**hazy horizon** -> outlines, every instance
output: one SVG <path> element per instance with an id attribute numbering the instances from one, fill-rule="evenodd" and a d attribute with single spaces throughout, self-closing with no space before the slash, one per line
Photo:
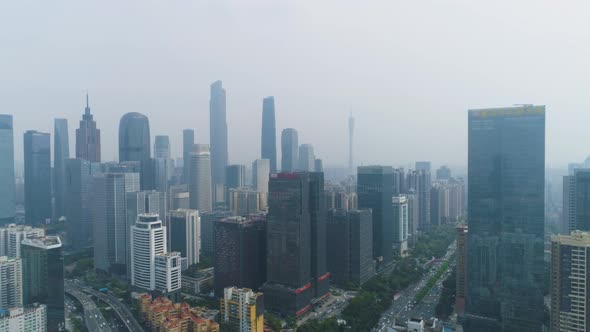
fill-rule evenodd
<path id="1" fill-rule="evenodd" d="M 182 155 L 182 129 L 194 128 L 198 143 L 209 143 L 209 84 L 221 79 L 226 89 L 230 163 L 249 164 L 260 155 L 260 135 L 263 97 L 273 95 L 276 103 L 277 150 L 280 161 L 280 130 L 291 126 L 299 131 L 299 143 L 311 143 L 327 168 L 348 164 L 348 117 L 351 110 L 355 118 L 355 164 L 408 165 L 419 159 L 454 166 L 466 166 L 467 146 L 467 109 L 506 106 L 521 103 L 547 105 L 546 167 L 565 167 L 568 162 L 582 162 L 590 152 L 579 137 L 584 137 L 590 100 L 586 95 L 587 87 L 590 25 L 584 16 L 590 5 L 581 1 L 555 10 L 554 3 L 537 1 L 478 3 L 464 1 L 424 2 L 374 1 L 358 3 L 350 1 L 275 1 L 271 0 L 237 1 L 106 1 L 85 3 L 69 0 L 56 3 L 24 1 L 0 3 L 0 40 L 4 48 L 0 56 L 0 113 L 14 115 L 15 159 L 22 160 L 22 134 L 31 129 L 53 133 L 53 118 L 68 118 L 71 157 L 74 157 L 75 131 L 84 110 L 86 90 L 90 96 L 90 107 L 101 132 L 103 161 L 117 160 L 118 123 L 126 112 L 140 112 L 149 117 L 153 149 L 154 135 L 169 135 L 174 158 Z"/>

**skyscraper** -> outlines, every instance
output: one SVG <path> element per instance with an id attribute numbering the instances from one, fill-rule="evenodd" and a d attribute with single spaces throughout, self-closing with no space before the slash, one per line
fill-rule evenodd
<path id="1" fill-rule="evenodd" d="M 27 131 L 24 135 L 25 197 L 25 220 L 27 224 L 31 224 L 44 223 L 46 219 L 52 219 L 51 187 L 50 140 L 50 134 L 33 131 Z"/>
<path id="2" fill-rule="evenodd" d="M 562 216 L 563 220 L 560 232 L 566 235 L 575 230 L 590 231 L 590 169 L 582 168 L 576 168 L 573 175 L 563 176 L 563 211 Z"/>
<path id="3" fill-rule="evenodd" d="M 439 180 L 449 180 L 451 177 L 451 171 L 448 166 L 442 165 L 436 172 L 436 179 Z"/>
<path id="4" fill-rule="evenodd" d="M 32 305 L 36 303 L 46 304 L 47 308 L 47 330 L 51 332 L 63 331 L 65 329 L 64 290 L 64 263 L 62 251 L 62 244 L 58 236 L 49 236 L 40 238 L 23 239 L 22 244 L 23 298 L 24 305 Z"/>
<path id="5" fill-rule="evenodd" d="M 352 116 L 352 113 L 351 113 L 348 120 L 349 136 L 349 160 L 348 164 L 350 173 L 354 173 L 354 169 L 353 150 L 353 140 L 355 120 Z"/>
<path id="6" fill-rule="evenodd" d="M 131 241 L 130 245 L 131 251 L 131 285 L 144 290 L 155 290 L 156 286 L 155 269 L 155 263 L 156 255 L 165 254 L 167 245 L 166 227 L 162 223 L 157 214 L 140 214 L 135 224 L 131 228 Z"/>
<path id="7" fill-rule="evenodd" d="M 253 183 L 254 189 L 260 193 L 260 201 L 259 208 L 262 210 L 266 210 L 267 206 L 268 186 L 269 181 L 270 167 L 270 163 L 268 159 L 258 159 L 253 162 L 252 168 L 253 176 Z"/>
<path id="8" fill-rule="evenodd" d="M 98 174 L 95 166 L 97 165 L 83 159 L 69 159 L 65 161 L 65 195 L 66 203 L 65 215 L 67 218 L 67 235 L 71 250 L 76 251 L 82 250 L 93 246 L 93 236 L 92 207 L 94 203 L 91 195 L 93 191 L 92 184 L 92 176 Z"/>
<path id="9" fill-rule="evenodd" d="M 228 165 L 226 168 L 226 193 L 225 200 L 226 204 L 229 204 L 229 190 L 233 189 L 242 188 L 246 187 L 245 181 L 246 175 L 246 169 L 245 165 L 239 165 Z"/>
<path id="10" fill-rule="evenodd" d="M 263 99 L 262 127 L 261 144 L 261 159 L 268 159 L 270 162 L 270 172 L 274 173 L 277 170 L 276 141 L 275 110 L 274 97 L 270 96 Z"/>
<path id="11" fill-rule="evenodd" d="M 465 309 L 465 302 L 467 291 L 467 244 L 468 226 L 465 224 L 461 224 L 456 227 L 457 236 L 456 239 L 457 248 L 456 255 L 456 286 L 455 307 L 455 311 L 460 315 L 462 315 Z"/>
<path id="12" fill-rule="evenodd" d="M 575 230 L 576 226 L 576 211 L 575 207 L 576 203 L 576 183 L 574 175 L 563 176 L 563 203 L 562 218 L 560 226 L 559 233 L 565 235 L 569 235 L 572 230 Z"/>
<path id="13" fill-rule="evenodd" d="M 315 170 L 315 159 L 314 149 L 311 144 L 303 144 L 299 146 L 299 160 L 298 171 L 306 171 L 311 172 Z"/>
<path id="14" fill-rule="evenodd" d="M 119 123 L 119 162 L 124 162 L 133 161 L 140 162 L 141 166 L 140 178 L 142 190 L 149 190 L 154 189 L 154 166 L 151 157 L 150 132 L 149 121 L 145 115 L 134 112 L 124 114 Z"/>
<path id="15" fill-rule="evenodd" d="M 55 202 L 55 216 L 58 218 L 65 215 L 66 202 L 65 199 L 65 160 L 69 158 L 69 146 L 68 125 L 66 119 L 55 119 L 54 124 L 54 180 Z"/>
<path id="16" fill-rule="evenodd" d="M 296 129 L 291 128 L 287 128 L 282 131 L 281 138 L 281 169 L 283 172 L 287 172 L 296 170 L 299 162 L 299 156 L 298 151 L 299 147 L 298 142 L 298 134 Z"/>
<path id="17" fill-rule="evenodd" d="M 21 243 L 24 238 L 45 237 L 45 228 L 27 226 L 23 225 L 10 224 L 0 228 L 0 256 L 6 256 L 10 258 L 21 258 Z"/>
<path id="18" fill-rule="evenodd" d="M 185 209 L 170 211 L 169 235 L 171 251 L 180 252 L 182 257 L 186 258 L 189 266 L 199 263 L 200 251 L 201 224 L 199 212 L 195 210 Z"/>
<path id="19" fill-rule="evenodd" d="M 164 135 L 157 135 L 155 136 L 154 145 L 154 158 L 162 158 L 167 159 L 171 158 L 170 144 L 169 137 L 170 136 Z"/>
<path id="20" fill-rule="evenodd" d="M 164 193 L 168 191 L 168 183 L 172 177 L 174 172 L 174 162 L 171 157 L 169 137 L 164 135 L 156 135 L 154 143 L 154 188 L 159 191 Z"/>
<path id="21" fill-rule="evenodd" d="M 19 307 L 23 305 L 22 282 L 22 264 L 20 258 L 9 258 L 5 256 L 0 256 L 0 309 L 6 310 L 15 307 Z"/>
<path id="22" fill-rule="evenodd" d="M 213 194 L 216 203 L 219 199 L 219 195 L 223 196 L 223 188 L 225 184 L 225 168 L 228 163 L 228 140 L 226 114 L 226 93 L 221 81 L 216 81 L 211 85 L 210 106 L 210 129 L 211 163 L 211 171 Z"/>
<path id="23" fill-rule="evenodd" d="M 267 306 L 271 309 L 289 315 L 300 316 L 311 308 L 312 301 L 320 301 L 328 295 L 328 281 L 330 274 L 326 272 L 326 227 L 325 220 L 326 216 L 323 173 L 284 173 L 272 174 L 269 186 L 269 212 L 267 216 L 267 281 L 263 287 Z"/>
<path id="24" fill-rule="evenodd" d="M 545 106 L 524 105 L 506 108 L 470 110 L 468 130 L 468 214 L 469 218 L 467 278 L 468 282 L 466 310 L 464 327 L 466 331 L 514 331 L 525 332 L 542 331 L 543 313 L 544 231 L 545 135 Z"/>
<path id="25" fill-rule="evenodd" d="M 207 212 L 212 210 L 212 180 L 211 176 L 212 172 L 211 167 L 211 156 L 209 150 L 209 146 L 204 144 L 195 144 L 191 150 L 190 159 L 190 168 L 191 172 L 189 182 L 190 204 L 190 208 L 197 210 L 200 212 Z"/>
<path id="26" fill-rule="evenodd" d="M 393 243 L 395 249 L 401 257 L 407 256 L 408 244 L 407 246 L 408 234 L 408 201 L 406 196 L 400 195 L 402 196 L 393 196 L 392 200 L 393 208 Z"/>
<path id="27" fill-rule="evenodd" d="M 229 211 L 217 209 L 209 212 L 200 213 L 201 221 L 201 257 L 214 258 L 215 252 L 215 223 L 219 220 L 232 216 L 231 212 Z"/>
<path id="28" fill-rule="evenodd" d="M 372 209 L 373 217 L 373 256 L 377 261 L 379 266 L 388 263 L 392 258 L 392 250 L 394 230 L 393 227 L 393 207 L 392 203 L 393 191 L 393 168 L 389 166 L 358 166 L 357 185 L 358 205 L 360 209 Z"/>
<path id="29" fill-rule="evenodd" d="M 100 131 L 97 127 L 96 123 L 93 119 L 93 115 L 91 114 L 88 99 L 88 94 L 86 94 L 86 105 L 85 112 L 79 124 L 79 129 L 76 130 L 76 158 L 86 160 L 92 162 L 101 162 L 101 146 Z"/>
<path id="30" fill-rule="evenodd" d="M 195 135 L 194 130 L 190 129 L 184 129 L 183 132 L 183 177 L 184 183 L 188 184 L 190 176 L 190 155 L 192 148 L 195 143 Z"/>
<path id="31" fill-rule="evenodd" d="M 13 222 L 15 217 L 16 195 L 15 173 L 14 166 L 14 158 L 13 125 L 12 115 L 0 114 L 0 225 L 4 225 Z"/>

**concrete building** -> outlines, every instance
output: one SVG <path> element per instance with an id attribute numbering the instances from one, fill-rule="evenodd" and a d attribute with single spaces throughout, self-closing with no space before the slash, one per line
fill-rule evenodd
<path id="1" fill-rule="evenodd" d="M 20 307 L 23 305 L 22 274 L 22 263 L 20 258 L 9 258 L 5 256 L 0 256 L 0 310 L 2 309 L 6 310 L 15 307 Z"/>
<path id="2" fill-rule="evenodd" d="M 182 257 L 186 258 L 188 265 L 193 265 L 199 263 L 200 254 L 201 222 L 198 210 L 182 209 L 170 211 L 169 235 L 170 243 L 170 250 L 173 251 L 180 252 Z"/>
<path id="3" fill-rule="evenodd" d="M 281 170 L 284 172 L 290 172 L 296 170 L 298 166 L 299 160 L 299 155 L 298 151 L 299 147 L 298 140 L 298 134 L 296 129 L 292 128 L 287 128 L 282 131 L 281 138 Z"/>
<path id="4" fill-rule="evenodd" d="M 264 298 L 262 292 L 255 293 L 252 289 L 233 287 L 224 288 L 223 297 L 220 301 L 220 305 L 221 321 L 234 327 L 239 332 L 264 332 Z"/>
<path id="5" fill-rule="evenodd" d="M 258 159 L 253 162 L 252 168 L 253 180 L 253 185 L 254 189 L 260 193 L 260 199 L 259 208 L 262 210 L 266 210 L 268 205 L 267 200 L 269 184 L 270 167 L 270 163 L 268 159 Z"/>
<path id="6" fill-rule="evenodd" d="M 277 170 L 276 135 L 275 114 L 275 108 L 274 97 L 270 96 L 263 99 L 262 123 L 261 142 L 261 159 L 268 159 L 270 166 L 270 172 L 275 173 Z"/>
<path id="7" fill-rule="evenodd" d="M 226 114 L 226 92 L 222 85 L 222 81 L 218 80 L 211 84 L 210 95 L 210 111 L 209 115 L 210 125 L 210 182 L 213 189 L 212 196 L 214 202 L 223 201 L 223 190 L 225 183 L 225 169 L 228 164 L 228 136 Z M 210 211 L 203 209 L 190 206 L 197 209 L 201 212 Z M 191 172 L 194 172 L 192 165 L 191 166 Z"/>
<path id="8" fill-rule="evenodd" d="M 14 145 L 13 122 L 12 115 L 0 114 L 0 197 L 3 197 L 0 200 L 0 225 L 5 225 L 14 222 L 14 218 L 16 213 L 16 188 L 14 162 Z"/>
<path id="9" fill-rule="evenodd" d="M 27 307 L 15 307 L 4 310 L 0 313 L 0 332 L 44 332 L 48 331 L 47 320 L 47 307 L 43 304 L 37 304 Z"/>
<path id="10" fill-rule="evenodd" d="M 194 277 L 190 277 L 186 275 L 182 275 L 182 291 L 191 295 L 207 294 L 213 290 L 214 284 L 214 268 L 210 268 L 199 271 Z"/>
<path id="11" fill-rule="evenodd" d="M 30 225 L 43 223 L 52 218 L 51 175 L 51 161 L 50 134 L 33 131 L 27 131 L 24 135 L 24 161 L 25 193 L 25 222 Z"/>
<path id="12" fill-rule="evenodd" d="M 467 246 L 468 226 L 465 224 L 459 224 L 456 229 L 457 233 L 456 268 L 456 286 L 455 307 L 455 311 L 460 315 L 462 315 L 465 309 L 465 305 L 467 290 L 467 261 L 468 255 Z"/>
<path id="13" fill-rule="evenodd" d="M 238 216 L 247 216 L 251 214 L 257 213 L 261 211 L 260 206 L 261 197 L 261 193 L 257 191 L 246 188 L 239 188 L 237 189 L 230 189 L 229 194 L 229 209 L 233 215 Z"/>
<path id="14" fill-rule="evenodd" d="M 169 252 L 167 253 L 155 255 L 154 264 L 155 267 L 154 276 L 155 281 L 154 290 L 170 298 L 174 298 L 176 303 L 180 298 L 180 292 L 182 287 L 181 278 L 181 254 L 178 252 Z"/>
<path id="15" fill-rule="evenodd" d="M 20 258 L 22 250 L 21 245 L 22 241 L 27 238 L 44 237 L 45 235 L 45 229 L 22 225 L 10 224 L 0 228 L 0 256 L 6 256 L 10 258 Z"/>
<path id="16" fill-rule="evenodd" d="M 155 256 L 166 254 L 167 241 L 166 228 L 162 223 L 157 214 L 147 214 L 140 214 L 135 224 L 131 228 L 131 276 L 130 274 L 131 285 L 143 290 L 150 291 L 156 290 L 156 279 Z"/>
<path id="17" fill-rule="evenodd" d="M 66 208 L 65 185 L 66 178 L 65 169 L 65 163 L 68 158 L 69 160 L 69 145 L 68 124 L 67 119 L 54 119 L 54 154 L 53 183 L 55 202 L 54 207 L 54 212 L 55 218 L 59 218 L 65 216 Z"/>
<path id="18" fill-rule="evenodd" d="M 79 124 L 79 128 L 76 131 L 76 158 L 86 160 L 90 162 L 97 163 L 101 163 L 101 142 L 100 131 L 97 127 L 90 110 L 88 99 L 88 94 L 86 94 L 86 105 L 85 112 Z"/>
<path id="19" fill-rule="evenodd" d="M 211 156 L 209 150 L 209 146 L 204 144 L 194 144 L 190 154 L 190 172 L 189 182 L 190 208 L 197 210 L 201 213 L 211 211 L 213 206 L 212 199 L 212 189 Z"/>
<path id="20" fill-rule="evenodd" d="M 392 196 L 393 212 L 393 249 L 402 257 L 406 257 L 408 253 L 408 199 L 404 196 Z"/>

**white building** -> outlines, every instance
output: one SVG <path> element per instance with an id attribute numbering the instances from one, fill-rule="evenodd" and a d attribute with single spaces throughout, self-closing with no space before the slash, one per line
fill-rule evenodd
<path id="1" fill-rule="evenodd" d="M 252 168 L 253 176 L 253 185 L 254 189 L 260 193 L 260 201 L 259 206 L 260 210 L 267 210 L 267 203 L 268 189 L 270 170 L 270 161 L 267 159 L 258 159 L 253 162 Z"/>
<path id="2" fill-rule="evenodd" d="M 181 278 L 181 254 L 178 252 L 169 252 L 171 253 L 160 254 L 155 256 L 155 290 L 164 293 L 171 293 L 179 291 L 182 287 Z"/>
<path id="3" fill-rule="evenodd" d="M 0 227 L 0 256 L 16 257 L 20 258 L 21 254 L 21 242 L 24 238 L 33 237 L 41 237 L 45 236 L 45 230 L 42 228 L 34 228 L 30 226 L 18 225 L 14 224 L 10 224 L 4 227 Z"/>
<path id="4" fill-rule="evenodd" d="M 9 258 L 5 256 L 0 256 L 0 309 L 7 309 L 15 307 L 19 307 L 23 305 L 22 282 L 22 263 L 20 258 Z"/>
<path id="5" fill-rule="evenodd" d="M 139 288 L 147 290 L 155 290 L 155 256 L 166 253 L 167 242 L 166 239 L 166 228 L 162 223 L 157 214 L 140 214 L 135 225 L 131 226 L 131 284 Z"/>
<path id="6" fill-rule="evenodd" d="M 408 234 L 408 201 L 406 196 L 395 196 L 392 198 L 393 210 L 394 215 L 393 218 L 394 222 L 393 237 L 395 249 L 399 252 L 402 257 L 407 255 L 408 250 L 407 246 Z"/>
<path id="7" fill-rule="evenodd" d="M 187 265 L 193 265 L 199 263 L 200 252 L 201 222 L 199 211 L 188 209 L 179 209 L 170 212 L 169 234 L 171 251 L 177 251 L 181 253 L 181 256 L 187 258 Z"/>
<path id="8" fill-rule="evenodd" d="M 204 212 L 212 211 L 211 157 L 209 147 L 209 145 L 203 144 L 194 144 L 190 153 L 190 160 L 189 189 L 190 208 Z"/>
<path id="9" fill-rule="evenodd" d="M 32 331 L 39 332 L 47 332 L 47 310 L 45 305 L 41 304 L 42 305 L 35 305 L 27 308 L 19 307 L 12 308 L 0 314 L 0 332 L 28 332 Z"/>

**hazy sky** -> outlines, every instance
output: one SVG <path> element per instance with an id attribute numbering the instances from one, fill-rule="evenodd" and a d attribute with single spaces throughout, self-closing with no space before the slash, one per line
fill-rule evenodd
<path id="1" fill-rule="evenodd" d="M 102 132 L 103 160 L 117 160 L 118 121 L 125 112 L 137 111 L 149 116 L 152 136 L 160 134 L 170 135 L 173 156 L 181 156 L 181 133 L 184 128 L 195 128 L 199 142 L 209 142 L 208 107 L 210 82 L 221 79 L 227 91 L 230 163 L 249 163 L 259 156 L 262 98 L 274 94 L 276 103 L 277 139 L 280 160 L 280 130 L 291 126 L 300 132 L 300 143 L 312 143 L 326 166 L 347 164 L 347 118 L 351 108 L 356 119 L 356 162 L 400 165 L 423 159 L 463 166 L 466 161 L 467 109 L 527 103 L 547 105 L 547 163 L 550 167 L 584 159 L 590 152 L 587 138 L 590 116 L 590 26 L 588 1 L 387 1 L 249 0 L 33 1 L 0 1 L 0 113 L 14 114 L 16 159 L 22 160 L 22 132 L 30 128 L 52 133 L 55 116 L 69 119 L 71 151 L 75 144 L 74 131 L 83 112 L 85 90 L 89 90 L 92 111 Z"/>

